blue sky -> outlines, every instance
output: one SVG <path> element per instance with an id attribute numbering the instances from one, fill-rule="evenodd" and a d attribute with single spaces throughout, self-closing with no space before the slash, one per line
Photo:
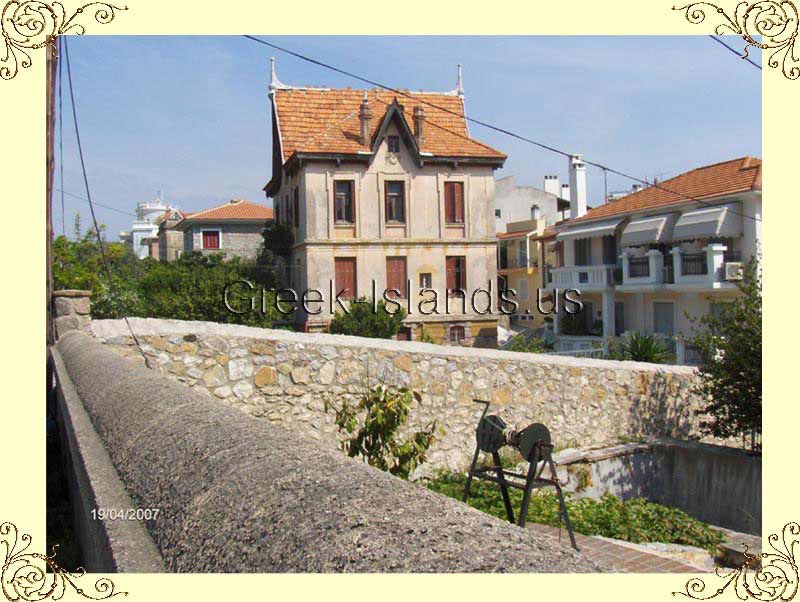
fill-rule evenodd
<path id="1" fill-rule="evenodd" d="M 664 179 L 697 166 L 746 155 L 761 156 L 761 73 L 705 36 L 611 37 L 485 37 L 349 36 L 335 37 L 261 36 L 267 40 L 394 87 L 443 91 L 455 88 L 457 63 L 463 63 L 468 115 L 644 178 Z M 268 108 L 269 56 L 276 56 L 278 76 L 285 84 L 365 87 L 358 82 L 238 36 L 183 37 L 117 36 L 71 36 L 69 44 L 79 121 L 93 200 L 132 213 L 138 200 L 151 200 L 162 189 L 165 201 L 191 212 L 236 198 L 267 202 L 261 189 L 271 176 L 271 122 Z M 505 167 L 496 176 L 516 175 L 518 183 L 541 187 L 544 174 L 566 175 L 566 159 L 471 123 L 471 135 L 509 154 Z M 64 71 L 64 191 L 84 197 Z M 107 225 L 110 239 L 129 226 L 133 217 L 97 206 L 98 219 Z M 77 211 L 85 228 L 90 222 L 87 202 L 68 195 L 65 199 L 66 230 L 69 235 Z M 604 189 L 602 171 L 589 167 L 589 205 L 600 203 Z M 60 234 L 62 219 L 60 192 L 54 194 L 54 230 Z M 609 191 L 629 189 L 631 182 L 609 174 Z M 724 37 L 729 44 L 740 47 L 733 36 Z"/>

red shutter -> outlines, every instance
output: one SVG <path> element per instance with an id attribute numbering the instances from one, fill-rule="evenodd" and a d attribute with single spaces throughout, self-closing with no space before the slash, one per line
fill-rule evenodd
<path id="1" fill-rule="evenodd" d="M 203 243 L 203 249 L 219 249 L 219 231 L 205 231 L 202 233 Z"/>
<path id="2" fill-rule="evenodd" d="M 400 298 L 405 298 L 406 284 L 407 277 L 406 274 L 406 257 L 386 257 L 387 283 L 387 289 L 395 289 L 400 291 Z M 396 298 L 397 296 L 393 294 L 386 295 L 392 298 Z"/>
<path id="3" fill-rule="evenodd" d="M 445 182 L 445 219 L 446 223 L 464 223 L 464 207 L 463 182 Z"/>
<path id="4" fill-rule="evenodd" d="M 462 182 L 453 182 L 453 194 L 454 200 L 453 200 L 455 211 L 455 221 L 458 223 L 464 223 L 464 190 Z"/>
<path id="5" fill-rule="evenodd" d="M 456 268 L 458 257 L 446 257 L 446 284 L 448 291 L 448 295 L 450 290 L 456 288 Z"/>
<path id="6" fill-rule="evenodd" d="M 345 290 L 339 297 L 343 299 L 351 299 L 355 298 L 356 288 L 356 258 L 335 258 L 335 288 L 334 295 L 340 291 Z"/>

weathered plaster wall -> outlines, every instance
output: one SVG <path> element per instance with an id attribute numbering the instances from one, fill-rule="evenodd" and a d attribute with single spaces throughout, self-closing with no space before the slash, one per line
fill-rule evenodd
<path id="1" fill-rule="evenodd" d="M 422 404 L 412 412 L 412 427 L 436 420 L 446 431 L 430 450 L 428 468 L 464 469 L 474 450 L 474 429 L 482 408 L 473 398 L 492 399 L 494 411 L 501 413 L 508 422 L 523 425 L 537 420 L 549 425 L 558 448 L 615 443 L 624 438 L 644 435 L 684 437 L 695 433 L 697 423 L 693 411 L 697 402 L 690 390 L 695 370 L 686 367 L 643 364 L 452 347 L 321 334 L 306 334 L 211 323 L 131 318 L 130 323 L 142 343 L 151 366 L 242 411 L 334 444 L 337 432 L 331 415 L 324 412 L 324 402 L 357 397 L 367 379 L 409 386 L 422 394 Z M 122 320 L 98 320 L 91 323 L 95 335 L 124 354 L 142 360 Z"/>

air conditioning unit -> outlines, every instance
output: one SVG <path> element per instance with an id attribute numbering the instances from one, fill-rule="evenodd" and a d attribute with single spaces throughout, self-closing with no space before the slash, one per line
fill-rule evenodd
<path id="1" fill-rule="evenodd" d="M 743 276 L 743 264 L 740 262 L 725 262 L 725 281 L 735 281 L 742 280 Z"/>

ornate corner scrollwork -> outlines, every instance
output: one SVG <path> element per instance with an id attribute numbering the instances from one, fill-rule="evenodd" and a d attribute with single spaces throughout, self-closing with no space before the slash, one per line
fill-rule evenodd
<path id="1" fill-rule="evenodd" d="M 710 2 L 696 2 L 680 7 L 673 6 L 673 10 L 684 11 L 686 19 L 691 23 L 696 24 L 704 22 L 706 18 L 706 11 L 716 13 L 720 23 L 716 25 L 714 32 L 718 35 L 733 33 L 740 36 L 747 42 L 742 57 L 747 59 L 750 46 L 771 52 L 766 63 L 773 68 L 781 68 L 784 76 L 791 80 L 800 79 L 800 60 L 795 54 L 795 46 L 798 34 L 798 9 L 791 0 L 759 0 L 755 1 L 743 0 L 737 4 L 732 17 L 725 10 Z M 755 36 L 761 36 L 762 42 L 756 41 Z"/>
<path id="2" fill-rule="evenodd" d="M 70 34 L 81 35 L 85 33 L 85 27 L 80 21 L 85 14 L 92 14 L 96 23 L 107 24 L 114 20 L 117 11 L 127 10 L 127 6 L 119 7 L 102 2 L 93 2 L 82 6 L 68 17 L 64 6 L 59 1 L 47 2 L 39 0 L 10 0 L 5 4 L 0 15 L 0 29 L 6 54 L 0 56 L 0 79 L 7 80 L 13 79 L 19 71 L 20 67 L 27 68 L 33 64 L 29 51 L 45 48 L 55 56 L 57 52 L 55 42 L 57 35 Z"/>
<path id="3" fill-rule="evenodd" d="M 674 594 L 698 600 L 706 600 L 720 596 L 730 589 L 738 599 L 745 601 L 750 599 L 766 602 L 793 600 L 798 591 L 798 566 L 794 548 L 800 543 L 800 524 L 792 521 L 784 526 L 780 535 L 770 534 L 767 541 L 769 546 L 774 552 L 767 551 L 758 555 L 750 554 L 744 545 L 745 563 L 737 569 L 724 573 L 717 569 L 714 574 L 724 581 L 716 589 L 706 592 L 706 582 L 699 578 L 690 579 L 682 592 L 671 592 Z M 752 568 L 759 559 L 762 567 L 754 572 Z"/>
<path id="4" fill-rule="evenodd" d="M 13 602 L 21 601 L 36 602 L 48 599 L 59 600 L 70 590 L 85 598 L 93 600 L 103 600 L 117 596 L 126 596 L 128 592 L 116 592 L 114 583 L 110 579 L 100 578 L 94 583 L 94 591 L 87 592 L 75 582 L 86 574 L 83 567 L 74 572 L 66 571 L 55 562 L 55 545 L 49 555 L 27 551 L 33 541 L 29 534 L 20 534 L 14 523 L 4 522 L 0 526 L 0 590 L 7 599 Z"/>

